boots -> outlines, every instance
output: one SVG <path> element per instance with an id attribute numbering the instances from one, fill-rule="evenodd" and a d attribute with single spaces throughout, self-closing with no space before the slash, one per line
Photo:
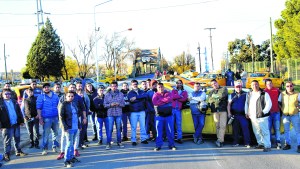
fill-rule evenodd
<path id="1" fill-rule="evenodd" d="M 93 137 L 92 141 L 97 141 L 98 140 L 97 135 L 98 134 L 94 134 L 94 139 Z"/>

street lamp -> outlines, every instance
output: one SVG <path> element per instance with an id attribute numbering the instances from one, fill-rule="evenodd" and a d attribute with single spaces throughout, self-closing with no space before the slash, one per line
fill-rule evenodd
<path id="1" fill-rule="evenodd" d="M 94 37 L 95 35 L 94 41 L 95 39 L 95 48 L 96 52 L 95 50 L 96 64 L 96 69 L 97 83 L 99 82 L 99 75 L 98 60 L 99 60 L 97 52 L 97 41 L 98 41 L 96 37 L 96 32 L 99 31 L 100 28 L 98 27 L 96 27 L 96 18 L 95 11 L 96 7 L 109 2 L 113 0 L 107 0 L 107 1 L 100 3 L 94 6 L 94 30 L 95 34 Z"/>
<path id="2" fill-rule="evenodd" d="M 117 73 L 116 68 L 116 62 L 117 56 L 116 58 L 116 54 L 115 50 L 116 52 L 116 47 L 113 48 L 114 63 L 114 75 L 115 79 L 114 77 L 115 81 L 117 81 L 116 74 Z M 128 28 L 128 29 L 118 32 L 115 32 L 114 35 L 115 37 L 118 33 L 119 34 L 126 31 L 132 31 L 132 28 Z"/>

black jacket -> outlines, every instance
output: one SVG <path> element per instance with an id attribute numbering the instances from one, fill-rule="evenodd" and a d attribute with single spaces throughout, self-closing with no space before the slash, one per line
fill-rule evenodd
<path id="1" fill-rule="evenodd" d="M 25 118 L 28 119 L 38 116 L 37 115 L 36 102 L 37 98 L 33 96 L 32 96 L 28 98 L 27 97 L 24 101 L 25 114 Z"/>
<path id="2" fill-rule="evenodd" d="M 65 101 L 60 105 L 62 106 L 59 106 L 59 117 L 64 131 L 65 130 L 72 129 L 72 109 L 71 104 L 73 103 Z M 77 105 L 75 104 L 72 105 L 76 108 L 77 112 L 78 128 L 79 129 L 81 129 L 81 122 L 79 121 L 79 117 Z"/>
<path id="3" fill-rule="evenodd" d="M 126 106 L 122 108 L 122 112 L 125 113 L 130 112 L 129 107 L 130 101 L 129 103 L 128 96 L 129 90 L 120 89 L 122 90 L 120 90 L 124 95 L 125 105 Z"/>
<path id="4" fill-rule="evenodd" d="M 103 97 L 98 96 L 94 98 L 93 102 L 95 107 L 95 110 L 97 111 L 95 111 L 98 118 L 106 118 L 107 116 L 107 110 L 104 106 L 104 94 Z"/>
<path id="5" fill-rule="evenodd" d="M 9 116 L 8 109 L 3 99 L 0 99 L 0 128 L 8 128 L 12 127 L 11 123 L 10 122 Z M 13 102 L 17 116 L 17 124 L 20 125 L 22 123 L 24 123 L 23 115 L 22 114 L 19 106 L 16 101 L 12 99 L 11 101 Z"/>

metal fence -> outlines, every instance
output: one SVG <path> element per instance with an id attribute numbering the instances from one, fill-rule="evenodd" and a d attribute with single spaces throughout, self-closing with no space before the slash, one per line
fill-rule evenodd
<path id="1" fill-rule="evenodd" d="M 274 72 L 280 74 L 280 77 L 284 78 L 286 80 L 290 80 L 294 82 L 295 84 L 300 85 L 300 59 L 280 59 L 282 60 L 274 61 L 273 64 L 274 68 Z M 262 61 L 264 62 L 254 62 L 254 66 L 251 65 L 253 65 L 252 62 L 236 64 L 231 65 L 231 70 L 235 72 L 239 69 L 245 69 L 245 71 L 249 72 L 253 72 L 253 66 L 254 68 L 254 72 L 261 71 L 270 71 L 270 62 L 266 61 Z"/>

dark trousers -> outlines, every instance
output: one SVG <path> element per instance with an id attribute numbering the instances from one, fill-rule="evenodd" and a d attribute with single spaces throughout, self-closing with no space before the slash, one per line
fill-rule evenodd
<path id="1" fill-rule="evenodd" d="M 127 137 L 127 128 L 128 120 L 130 124 L 130 112 L 123 112 L 122 115 L 122 122 L 121 129 L 123 137 Z"/>
<path id="2" fill-rule="evenodd" d="M 39 128 L 39 119 L 34 118 L 34 120 L 30 121 L 26 121 L 25 124 L 28 131 L 29 136 L 31 145 L 39 145 L 39 140 L 38 136 L 39 132 L 38 134 L 39 130 L 38 132 Z"/>
<path id="3" fill-rule="evenodd" d="M 150 130 L 152 133 L 153 138 L 156 138 L 156 134 L 155 121 L 155 115 L 154 111 L 153 113 L 149 113 L 149 111 L 146 115 L 146 125 L 145 123 L 146 128 L 146 132 L 148 136 L 149 139 L 150 137 Z"/>
<path id="4" fill-rule="evenodd" d="M 87 132 L 88 124 L 88 119 L 87 121 L 86 119 L 87 123 L 85 124 L 82 123 L 82 129 L 79 134 L 79 146 L 82 146 L 83 145 L 85 140 L 87 140 Z M 83 120 L 83 115 L 81 118 L 81 123 Z"/>
<path id="5" fill-rule="evenodd" d="M 234 120 L 232 124 L 233 130 L 233 140 L 234 138 L 233 144 L 238 144 L 239 142 L 240 129 L 241 129 L 243 133 L 244 143 L 246 145 L 250 145 L 250 135 L 249 122 L 244 115 L 235 115 L 235 116 Z"/>
<path id="6" fill-rule="evenodd" d="M 20 144 L 20 126 L 18 125 L 13 125 L 12 127 L 8 128 L 4 128 L 2 129 L 2 133 L 4 149 L 4 153 L 6 154 L 10 154 L 11 150 L 11 141 L 13 137 L 15 145 L 14 143 L 15 150 L 16 152 L 20 152 L 21 151 Z"/>

